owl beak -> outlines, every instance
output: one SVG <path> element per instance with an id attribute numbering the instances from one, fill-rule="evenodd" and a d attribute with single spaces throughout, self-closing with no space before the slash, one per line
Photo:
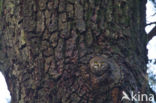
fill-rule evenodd
<path id="1" fill-rule="evenodd" d="M 98 67 L 101 67 L 101 63 L 98 63 Z"/>

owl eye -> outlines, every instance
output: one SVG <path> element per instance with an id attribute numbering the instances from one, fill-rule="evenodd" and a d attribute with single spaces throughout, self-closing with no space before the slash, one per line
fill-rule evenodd
<path id="1" fill-rule="evenodd" d="M 102 65 L 100 64 L 102 63 L 94 62 L 94 66 L 100 67 Z"/>
<path id="2" fill-rule="evenodd" d="M 98 63 L 99 62 L 94 62 L 94 65 L 97 65 Z"/>
<path id="3" fill-rule="evenodd" d="M 103 62 L 100 64 L 104 67 L 107 67 L 107 64 Z"/>

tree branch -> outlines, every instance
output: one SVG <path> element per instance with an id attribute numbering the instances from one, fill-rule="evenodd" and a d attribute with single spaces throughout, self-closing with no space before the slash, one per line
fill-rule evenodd
<path id="1" fill-rule="evenodd" d="M 156 22 L 153 22 L 146 24 L 146 26 L 154 24 L 156 24 Z"/>
<path id="2" fill-rule="evenodd" d="M 156 37 L 156 25 L 148 34 L 148 41 L 150 41 L 155 35 Z"/>
<path id="3" fill-rule="evenodd" d="M 152 16 L 155 16 L 156 14 L 155 12 Z"/>

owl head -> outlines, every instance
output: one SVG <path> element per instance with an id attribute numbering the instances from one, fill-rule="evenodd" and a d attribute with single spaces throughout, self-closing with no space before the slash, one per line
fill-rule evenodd
<path id="1" fill-rule="evenodd" d="M 97 76 L 99 76 L 103 74 L 109 67 L 109 65 L 106 58 L 105 58 L 101 56 L 95 56 L 97 57 L 93 57 L 90 61 L 89 63 L 91 72 Z"/>

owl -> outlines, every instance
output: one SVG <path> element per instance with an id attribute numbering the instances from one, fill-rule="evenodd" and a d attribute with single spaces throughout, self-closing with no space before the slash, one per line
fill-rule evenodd
<path id="1" fill-rule="evenodd" d="M 89 63 L 91 72 L 97 76 L 100 76 L 109 69 L 109 65 L 107 60 L 108 59 L 101 56 L 95 56 L 97 57 L 93 57 L 90 61 Z"/>

